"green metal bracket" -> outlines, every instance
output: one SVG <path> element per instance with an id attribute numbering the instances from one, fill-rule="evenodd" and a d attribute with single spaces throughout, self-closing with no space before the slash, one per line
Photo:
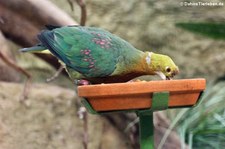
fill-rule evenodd
<path id="1" fill-rule="evenodd" d="M 192 106 L 195 107 L 201 103 L 199 102 L 203 101 L 201 100 L 205 92 L 203 91 L 201 91 L 199 95 L 198 100 L 195 105 Z"/>
<path id="2" fill-rule="evenodd" d="M 89 113 L 94 114 L 100 114 L 95 110 L 94 110 L 90 103 L 86 100 L 88 99 L 83 98 L 81 101 L 81 102 L 85 107 Z"/>
<path id="3" fill-rule="evenodd" d="M 153 93 L 152 101 L 152 105 L 151 109 L 154 111 L 158 111 L 168 109 L 169 96 L 169 92 L 155 92 L 157 93 Z"/>
<path id="4" fill-rule="evenodd" d="M 146 111 L 148 110 L 144 110 L 142 111 L 138 111 L 139 121 L 139 141 L 141 148 L 142 149 L 154 149 L 154 131 L 153 116 L 153 112 L 152 110 Z"/>
<path id="5" fill-rule="evenodd" d="M 136 112 L 140 120 L 139 123 L 140 143 L 141 149 L 154 149 L 154 131 L 153 116 L 153 112 L 155 111 L 164 110 L 168 108 L 169 94 L 169 92 L 156 92 L 158 93 L 153 93 L 151 109 L 143 110 L 139 110 Z"/>

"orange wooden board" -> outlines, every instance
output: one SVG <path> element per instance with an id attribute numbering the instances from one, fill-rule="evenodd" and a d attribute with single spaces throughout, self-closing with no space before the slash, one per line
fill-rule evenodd
<path id="1" fill-rule="evenodd" d="M 181 80 L 162 80 L 158 81 L 140 82 L 124 83 L 106 84 L 96 85 L 78 86 L 78 95 L 87 99 L 92 106 L 96 111 L 108 111 L 117 110 L 140 109 L 151 108 L 151 103 L 152 93 L 156 92 L 160 92 L 167 91 L 170 93 L 169 102 L 169 107 L 192 106 L 197 102 L 200 92 L 204 90 L 206 86 L 206 79 L 183 79 Z"/>

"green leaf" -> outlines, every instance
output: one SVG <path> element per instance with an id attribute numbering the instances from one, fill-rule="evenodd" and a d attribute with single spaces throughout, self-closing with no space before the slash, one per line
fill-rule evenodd
<path id="1" fill-rule="evenodd" d="M 215 39 L 220 39 L 225 40 L 225 23 L 176 23 L 176 26 L 186 30 L 190 31 L 194 33 L 201 34 L 201 35 L 209 37 Z"/>

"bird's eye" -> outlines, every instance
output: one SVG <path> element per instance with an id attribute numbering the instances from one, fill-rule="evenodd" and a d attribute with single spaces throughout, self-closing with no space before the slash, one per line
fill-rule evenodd
<path id="1" fill-rule="evenodd" d="M 167 73 L 171 72 L 171 68 L 170 67 L 166 67 L 166 72 L 169 72 Z"/>

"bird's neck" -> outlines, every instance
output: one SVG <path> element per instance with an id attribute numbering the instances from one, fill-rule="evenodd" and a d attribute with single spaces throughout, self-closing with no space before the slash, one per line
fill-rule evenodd
<path id="1" fill-rule="evenodd" d="M 152 52 L 142 52 L 138 55 L 140 56 L 138 57 L 136 62 L 133 64 L 133 68 L 135 71 L 140 73 L 144 75 L 154 74 L 154 73 L 151 68 L 150 65 L 151 67 L 152 59 Z"/>

